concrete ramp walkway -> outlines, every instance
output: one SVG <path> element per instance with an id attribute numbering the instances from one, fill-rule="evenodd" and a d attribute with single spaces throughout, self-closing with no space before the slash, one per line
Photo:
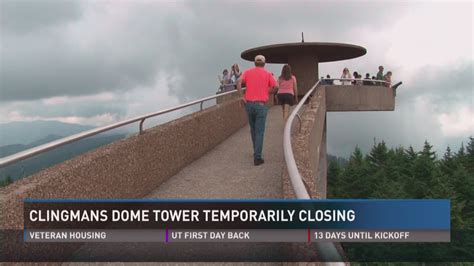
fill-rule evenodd
<path id="1" fill-rule="evenodd" d="M 249 125 L 241 129 L 215 148 L 183 169 L 149 194 L 146 198 L 283 198 L 282 191 L 281 171 L 283 164 L 283 149 L 282 145 L 283 121 L 280 108 L 274 107 L 268 111 L 263 154 L 266 163 L 257 167 L 253 165 L 253 155 Z M 106 261 L 112 257 L 120 261 L 133 261 L 133 258 L 138 257 L 145 261 L 189 262 L 198 260 L 235 262 L 244 261 L 269 261 L 285 261 L 284 243 L 158 243 L 89 243 L 81 247 L 73 256 L 79 261 Z M 272 263 L 279 266 L 281 263 Z"/>
<path id="2" fill-rule="evenodd" d="M 269 109 L 267 118 L 263 152 L 265 163 L 259 166 L 253 166 L 253 153 L 249 125 L 245 126 L 222 143 L 199 159 L 189 165 L 149 194 L 148 198 L 282 198 L 282 190 L 281 171 L 284 161 L 283 156 L 282 137 L 284 125 L 280 108 L 276 106 Z"/>

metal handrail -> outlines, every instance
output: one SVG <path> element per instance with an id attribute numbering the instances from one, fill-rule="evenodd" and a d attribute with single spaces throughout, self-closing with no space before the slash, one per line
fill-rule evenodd
<path id="1" fill-rule="evenodd" d="M 139 134 L 143 133 L 143 124 L 145 119 L 171 112 L 177 110 L 200 103 L 200 109 L 202 112 L 204 102 L 210 100 L 229 94 L 236 93 L 237 90 L 230 91 L 221 93 L 196 100 L 160 111 L 147 114 L 132 118 L 112 124 L 90 130 L 66 137 L 26 150 L 1 158 L 0 159 L 0 168 L 4 167 L 11 164 L 31 157 L 35 155 L 40 154 L 63 145 L 70 143 L 104 132 L 140 121 L 139 126 Z"/>
<path id="2" fill-rule="evenodd" d="M 310 197 L 303 182 L 302 178 L 297 167 L 292 148 L 291 141 L 291 130 L 293 121 L 295 116 L 299 115 L 299 111 L 304 104 L 307 99 L 315 90 L 318 85 L 319 85 L 320 81 L 317 81 L 315 85 L 309 90 L 299 102 L 293 110 L 289 116 L 286 123 L 284 128 L 283 139 L 283 145 L 284 155 L 285 161 L 292 186 L 297 198 L 300 199 L 310 199 Z"/>
<path id="3" fill-rule="evenodd" d="M 294 191 L 298 199 L 311 199 L 311 198 L 303 182 L 303 180 L 299 172 L 294 156 L 291 143 L 291 130 L 294 118 L 299 115 L 299 111 L 309 97 L 316 89 L 320 82 L 318 80 L 315 85 L 308 91 L 296 106 L 289 116 L 284 128 L 283 139 L 284 158 L 285 160 L 290 180 Z M 315 243 L 318 254 L 323 261 L 332 262 L 342 262 L 340 263 L 326 263 L 332 265 L 344 265 L 342 257 L 339 253 L 334 244 L 330 242 Z"/>

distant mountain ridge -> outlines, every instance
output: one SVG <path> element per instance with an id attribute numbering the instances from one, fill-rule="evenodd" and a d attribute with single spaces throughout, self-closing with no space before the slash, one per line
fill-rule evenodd
<path id="1" fill-rule="evenodd" d="M 83 139 L 73 143 L 70 143 L 27 159 L 14 163 L 13 164 L 0 169 L 0 182 L 8 176 L 14 180 L 19 179 L 37 172 L 41 170 L 72 158 L 81 154 L 126 137 L 126 134 L 117 134 L 113 135 L 98 135 Z M 52 141 L 63 137 L 61 136 L 53 135 L 49 135 L 39 140 L 37 140 L 27 145 L 19 144 L 0 146 L 0 157 L 8 156 Z"/>
<path id="2" fill-rule="evenodd" d="M 82 132 L 94 128 L 93 126 L 89 126 L 55 121 L 49 121 L 37 120 L 39 121 L 23 122 L 13 122 L 0 124 L 0 146 L 19 144 L 27 145 L 32 144 L 32 142 L 40 140 L 48 136 L 68 136 Z"/>
<path id="3" fill-rule="evenodd" d="M 62 138 L 93 129 L 94 127 L 90 126 L 52 121 L 33 121 L 29 122 L 13 122 L 0 124 L 0 157 L 4 157 Z M 115 131 L 106 132 L 70 143 L 13 164 L 0 169 L 0 182 L 8 176 L 14 180 L 19 179 L 37 172 L 43 169 L 72 158 L 76 156 L 123 138 L 127 137 L 127 131 L 123 129 L 113 130 Z"/>
<path id="4" fill-rule="evenodd" d="M 20 152 L 24 150 L 32 148 L 52 141 L 62 138 L 62 136 L 56 135 L 48 135 L 48 136 L 30 143 L 26 145 L 22 144 L 15 144 L 0 146 L 0 158 L 3 157 Z"/>

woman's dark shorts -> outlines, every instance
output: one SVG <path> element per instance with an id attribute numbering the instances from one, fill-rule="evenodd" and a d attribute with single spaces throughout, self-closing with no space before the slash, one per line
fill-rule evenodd
<path id="1" fill-rule="evenodd" d="M 277 94 L 278 102 L 279 105 L 283 105 L 286 104 L 292 106 L 294 103 L 294 95 L 293 95 L 289 93 L 279 93 L 281 94 Z"/>

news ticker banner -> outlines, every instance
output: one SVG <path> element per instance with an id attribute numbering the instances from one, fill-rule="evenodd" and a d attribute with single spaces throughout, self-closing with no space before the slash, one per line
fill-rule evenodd
<path id="1" fill-rule="evenodd" d="M 137 199 L 123 200 L 25 199 L 24 204 L 24 241 L 29 242 L 228 242 L 421 242 L 450 242 L 450 201 L 442 199 L 428 200 L 201 200 L 177 200 Z"/>

